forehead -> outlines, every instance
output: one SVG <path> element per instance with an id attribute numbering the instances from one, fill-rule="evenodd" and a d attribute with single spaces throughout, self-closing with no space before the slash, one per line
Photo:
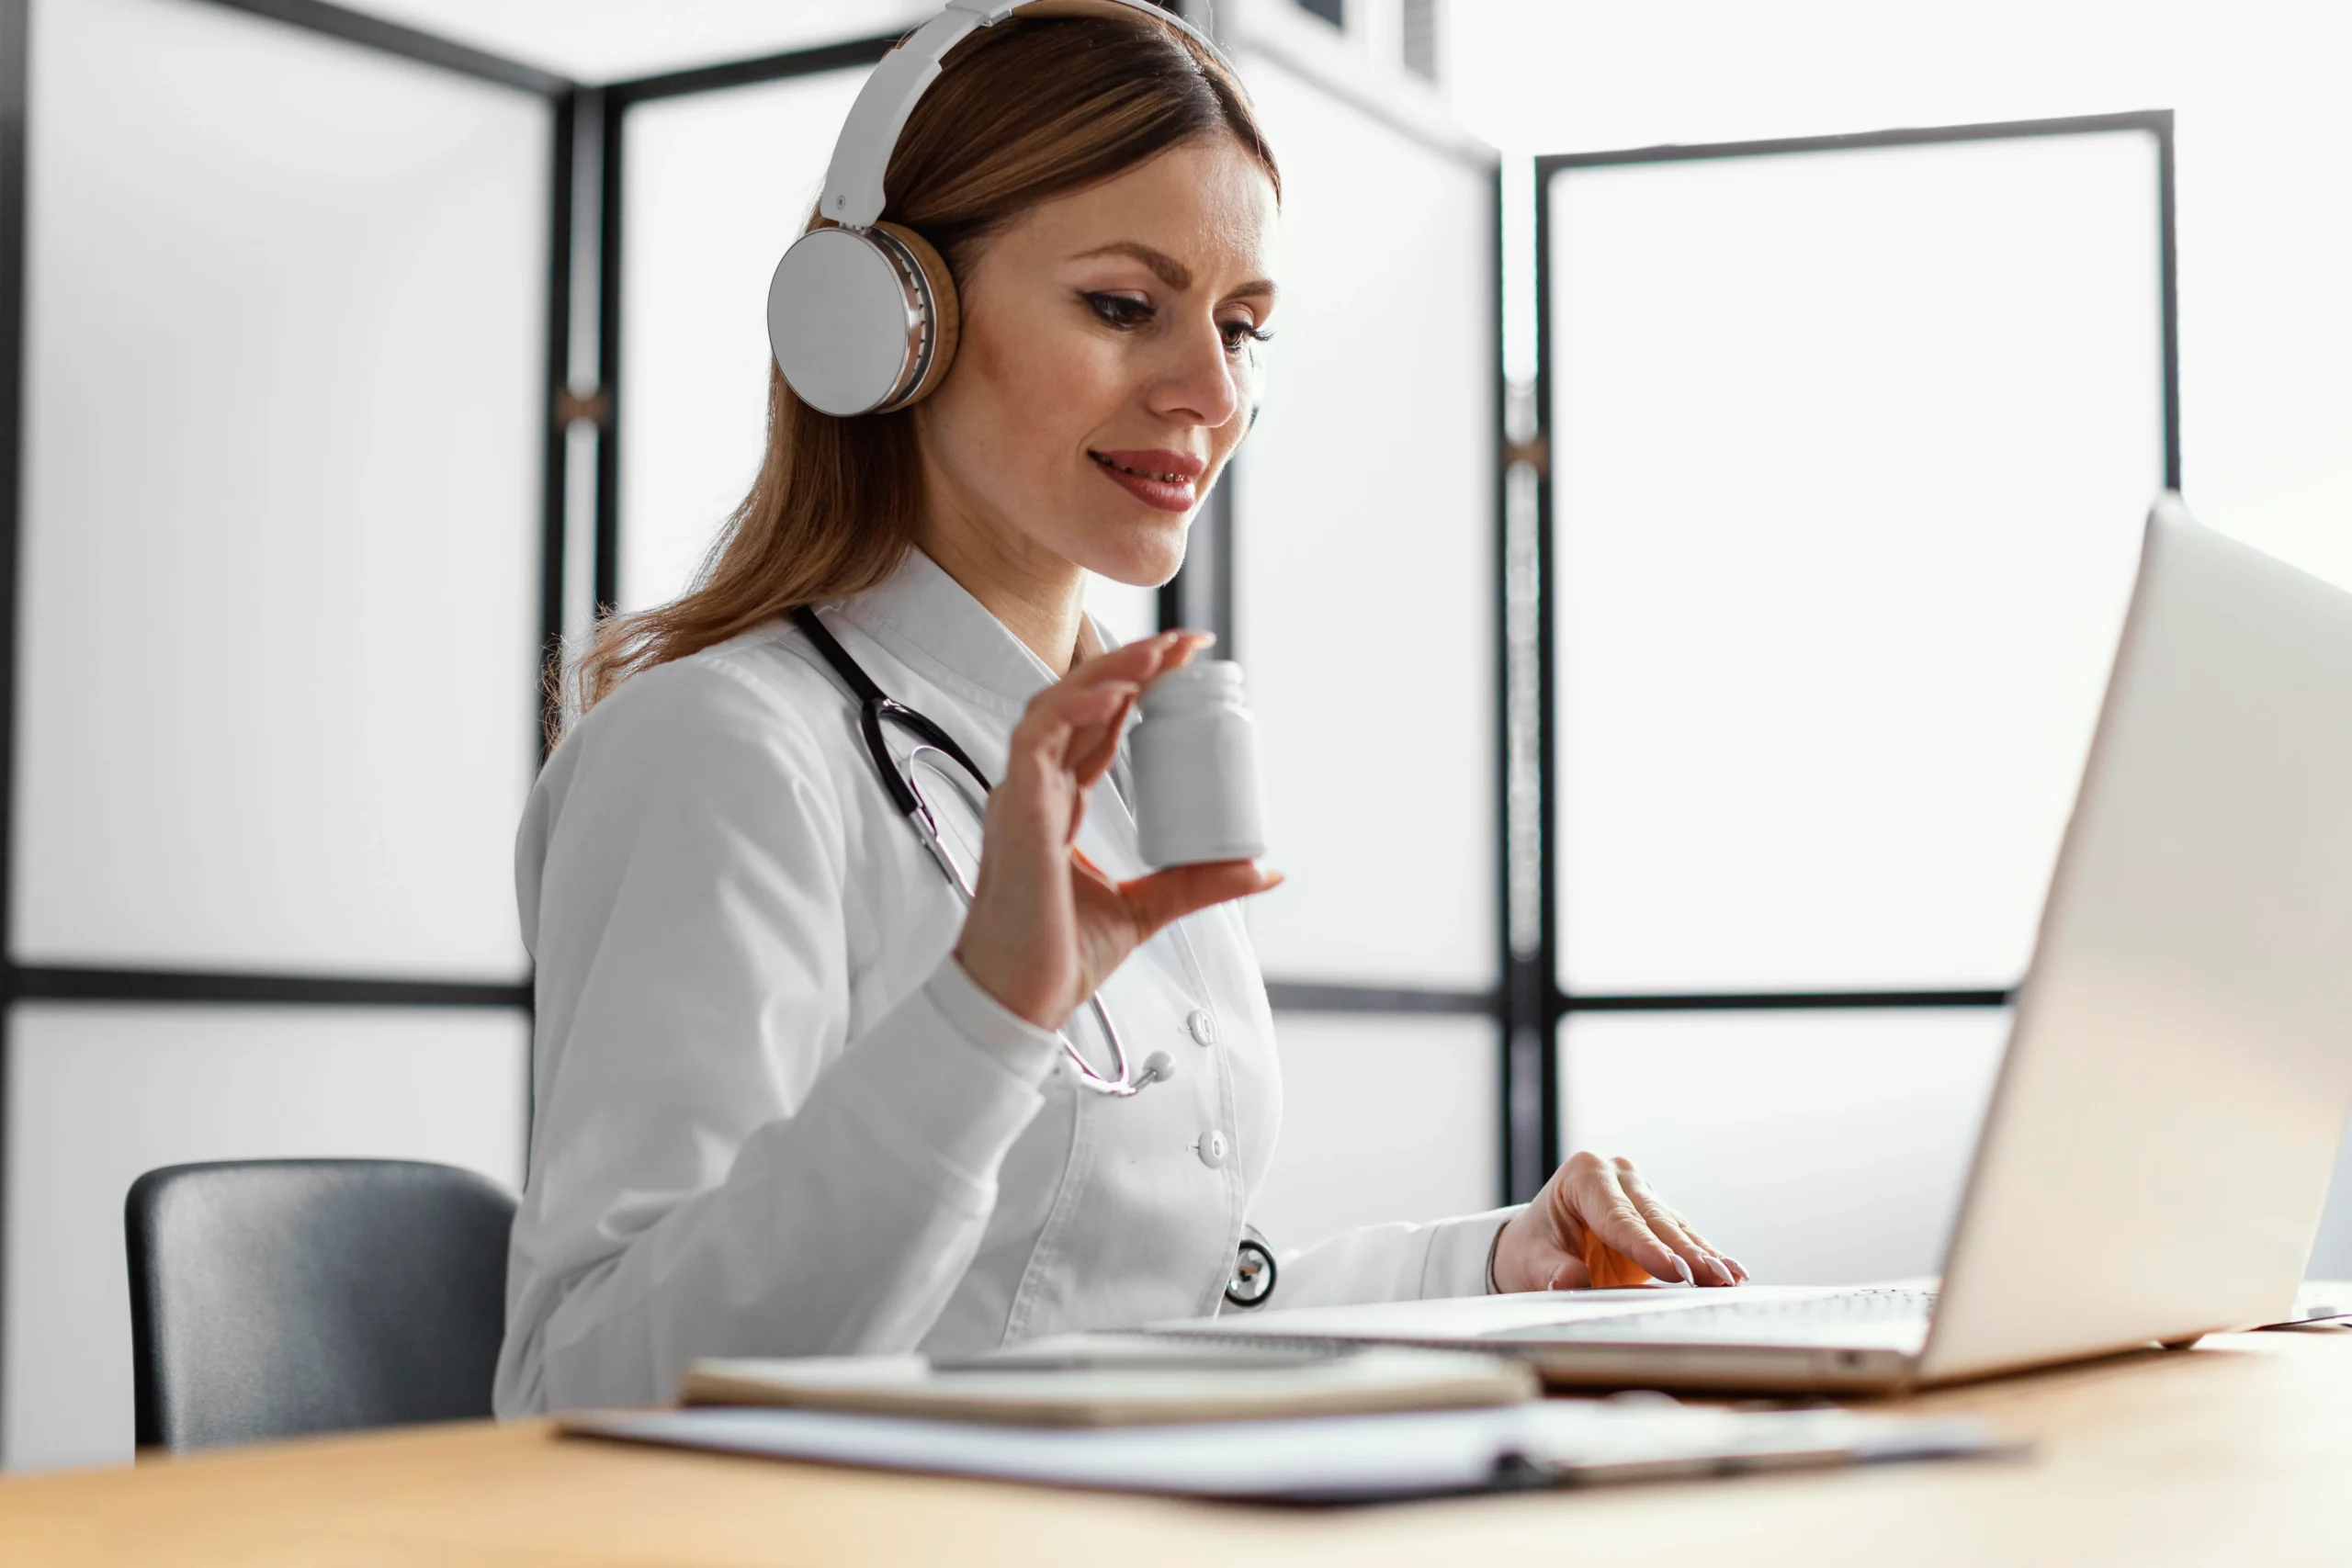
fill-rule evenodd
<path id="1" fill-rule="evenodd" d="M 1164 252 L 1196 269 L 1227 270 L 1250 278 L 1267 275 L 1278 214 L 1273 185 L 1263 168 L 1233 139 L 1222 136 L 1182 143 L 1108 180 L 1040 205 L 1002 237 L 1026 251 L 1072 256 L 1117 242 L 1135 242 Z"/>

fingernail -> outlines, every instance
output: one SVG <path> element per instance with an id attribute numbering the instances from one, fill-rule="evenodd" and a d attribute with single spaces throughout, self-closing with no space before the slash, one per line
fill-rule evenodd
<path id="1" fill-rule="evenodd" d="M 1687 1285 L 1695 1283 L 1695 1278 L 1688 1262 L 1678 1255 L 1674 1258 L 1675 1265 L 1682 1282 Z"/>
<path id="2" fill-rule="evenodd" d="M 1711 1257 L 1709 1260 L 1710 1268 L 1723 1285 L 1731 1285 L 1736 1283 L 1736 1278 L 1727 1261 L 1719 1257 Z"/>

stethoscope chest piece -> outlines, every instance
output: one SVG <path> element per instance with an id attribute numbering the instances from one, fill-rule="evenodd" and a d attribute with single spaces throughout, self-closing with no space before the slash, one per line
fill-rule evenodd
<path id="1" fill-rule="evenodd" d="M 1274 1258 L 1265 1242 L 1251 1228 L 1238 1243 L 1234 1269 L 1223 1293 L 1226 1302 L 1234 1307 L 1248 1308 L 1260 1306 L 1272 1295 L 1279 1275 Z"/>

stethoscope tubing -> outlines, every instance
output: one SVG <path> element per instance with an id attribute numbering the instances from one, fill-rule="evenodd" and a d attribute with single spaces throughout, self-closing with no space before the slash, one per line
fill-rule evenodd
<path id="1" fill-rule="evenodd" d="M 809 606 L 799 606 L 789 616 L 859 701 L 859 730 L 871 762 L 887 793 L 968 910 L 976 893 L 945 849 L 938 823 L 923 795 L 892 757 L 884 731 L 885 723 L 897 724 L 922 741 L 915 754 L 930 750 L 956 763 L 977 788 L 984 803 L 992 787 L 976 761 L 942 727 L 919 711 L 888 696 L 832 636 Z M 1065 1053 L 1086 1088 L 1111 1097 L 1132 1097 L 1145 1086 L 1134 1074 L 1121 1036 L 1098 990 L 1088 1002 L 1110 1048 L 1115 1076 L 1105 1077 L 1088 1063 L 1066 1031 L 1056 1032 Z"/>

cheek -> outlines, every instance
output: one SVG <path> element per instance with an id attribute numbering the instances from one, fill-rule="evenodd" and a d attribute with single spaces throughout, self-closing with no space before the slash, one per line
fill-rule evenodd
<path id="1" fill-rule="evenodd" d="M 1117 344 L 1079 331 L 1039 329 L 1013 332 L 985 326 L 962 346 L 949 389 L 966 394 L 967 417 L 989 429 L 996 450 L 1014 457 L 1017 467 L 1033 471 L 1052 467 L 1084 446 L 1086 436 L 1120 407 L 1126 392 Z M 969 373 L 966 387 L 954 386 Z"/>

